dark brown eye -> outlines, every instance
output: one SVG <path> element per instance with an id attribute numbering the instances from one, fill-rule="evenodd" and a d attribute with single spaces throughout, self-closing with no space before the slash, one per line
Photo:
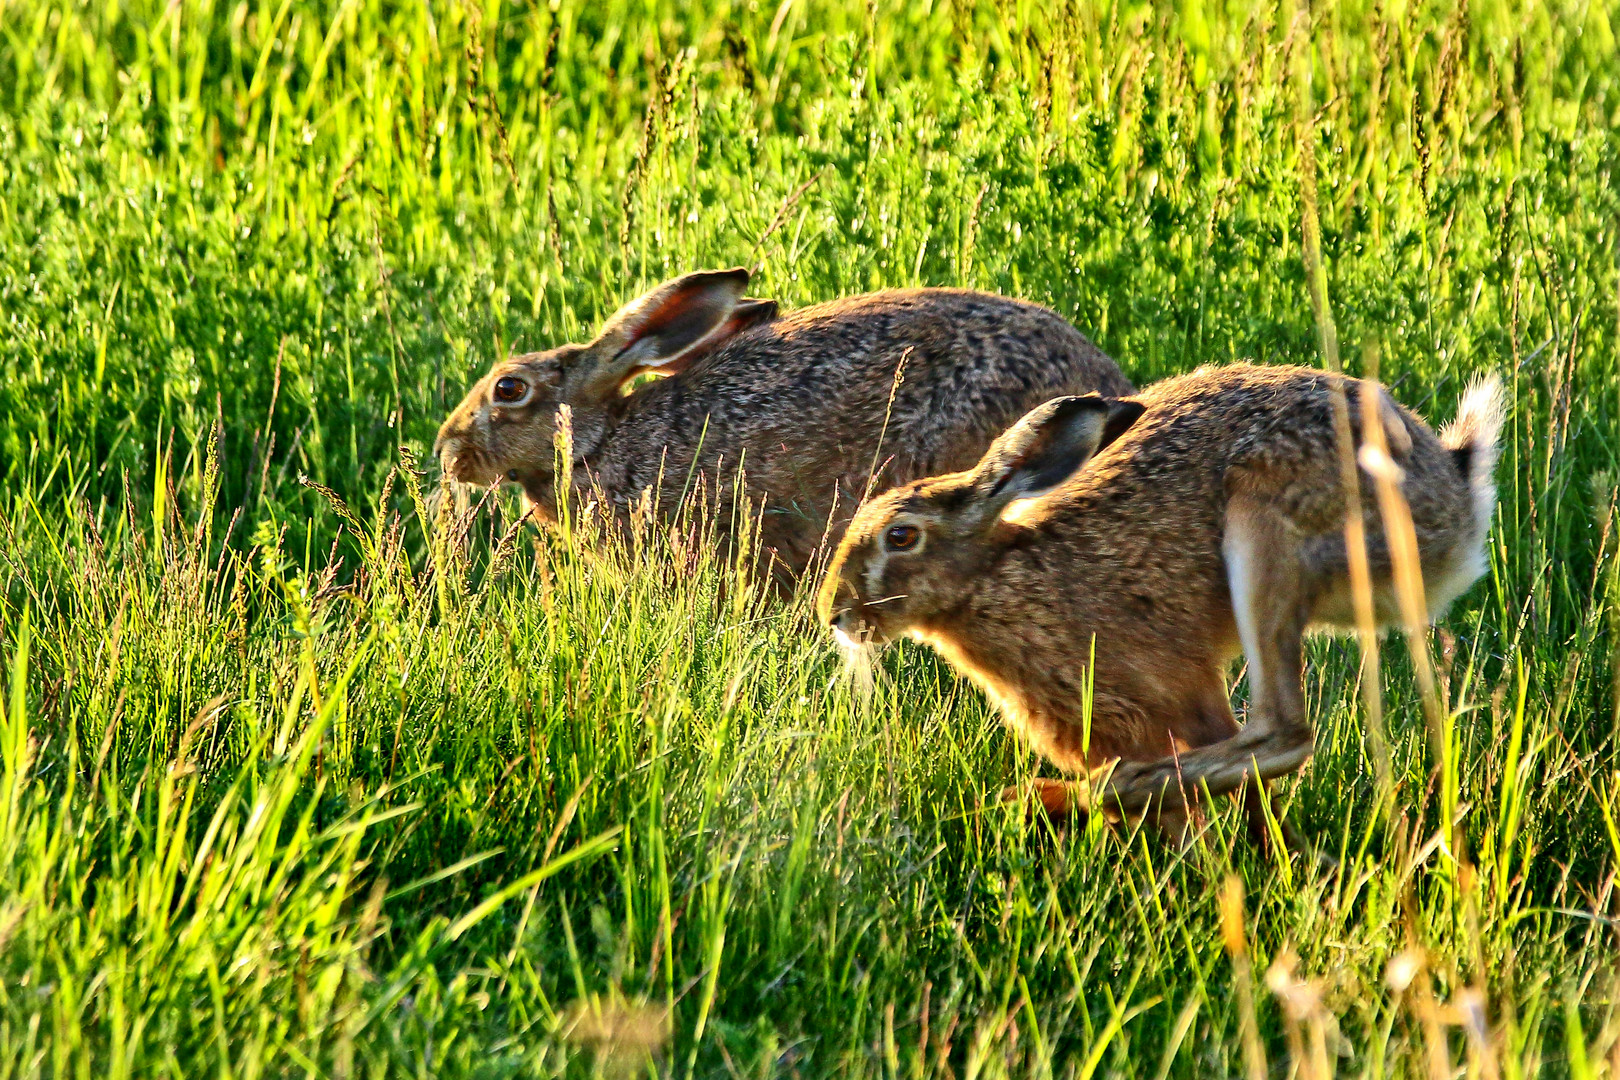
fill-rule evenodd
<path id="1" fill-rule="evenodd" d="M 885 543 L 888 550 L 900 552 L 907 551 L 915 547 L 921 536 L 921 531 L 917 527 L 909 525 L 897 525 L 889 528 L 885 534 Z"/>
<path id="2" fill-rule="evenodd" d="M 503 376 L 494 383 L 493 395 L 495 400 L 502 403 L 512 403 L 518 401 L 524 397 L 528 388 L 525 382 L 513 376 Z"/>

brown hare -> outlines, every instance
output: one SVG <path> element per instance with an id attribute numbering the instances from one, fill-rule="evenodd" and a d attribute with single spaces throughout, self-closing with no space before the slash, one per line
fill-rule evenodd
<path id="1" fill-rule="evenodd" d="M 1097 774 L 1098 788 L 1038 780 L 1037 794 L 1050 811 L 1100 809 L 1177 826 L 1201 787 L 1216 795 L 1298 770 L 1313 752 L 1313 734 L 1302 691 L 1302 638 L 1310 625 L 1353 626 L 1344 534 L 1347 506 L 1335 429 L 1334 388 L 1345 392 L 1353 433 L 1361 438 L 1361 396 L 1356 381 L 1302 368 L 1236 365 L 1165 380 L 1132 398 L 1066 397 L 1043 404 L 998 438 L 976 467 L 912 483 L 875 498 L 854 516 L 821 589 L 821 615 L 846 643 L 885 643 L 905 633 L 929 644 L 980 685 L 1038 752 L 1068 773 Z M 1470 387 L 1453 424 L 1440 435 L 1378 388 L 1378 409 L 1414 525 L 1429 616 L 1436 617 L 1484 571 L 1502 401 L 1495 378 Z M 1397 614 L 1390 552 L 1370 485 L 1364 478 L 1362 504 L 1378 619 L 1387 623 Z M 1230 707 L 1224 670 L 1240 652 L 1247 660 L 1253 697 L 1247 723 L 1239 728 Z M 1089 731 L 1081 718 L 1088 665 L 1095 663 Z"/>
<path id="2" fill-rule="evenodd" d="M 1089 392 L 1128 394 L 1133 388 L 1111 359 L 1048 308 L 983 293 L 938 289 L 879 292 L 780 314 L 774 301 L 744 298 L 747 270 L 691 273 L 654 289 L 611 316 L 594 342 L 509 357 L 494 365 L 443 424 L 436 445 L 447 478 L 476 485 L 515 481 L 545 520 L 556 517 L 553 437 L 559 404 L 572 408 L 575 499 L 600 491 L 621 515 L 650 489 L 664 513 L 674 512 L 683 492 L 702 484 L 716 505 L 728 509 L 739 464 L 754 511 L 762 511 L 759 541 L 783 585 L 801 576 L 825 536 L 834 544 L 861 497 L 869 490 L 970 466 L 1006 426 L 1035 405 L 1057 395 Z M 628 383 L 647 371 L 667 377 L 624 391 Z"/>

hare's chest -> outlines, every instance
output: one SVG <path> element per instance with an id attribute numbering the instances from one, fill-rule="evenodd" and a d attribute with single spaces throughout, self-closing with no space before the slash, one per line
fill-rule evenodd
<path id="1" fill-rule="evenodd" d="M 933 648 L 956 670 L 967 677 L 978 686 L 1011 726 L 1022 729 L 1030 716 L 1030 701 L 1015 675 L 977 655 L 951 634 L 919 627 L 911 632 L 915 639 Z"/>
<path id="2" fill-rule="evenodd" d="M 1027 739 L 1033 750 L 1064 769 L 1074 771 L 1087 767 L 1086 737 L 1076 718 L 1068 716 L 1061 703 L 1079 701 L 1088 688 L 1078 684 L 1084 681 L 1084 671 L 1059 662 L 1042 677 L 1024 662 L 1036 660 L 1008 640 L 991 655 L 979 655 L 948 633 L 914 628 L 912 636 L 936 650 L 954 668 L 977 685 L 1001 715 L 1007 726 Z M 1068 685 L 1071 675 L 1077 684 Z"/>

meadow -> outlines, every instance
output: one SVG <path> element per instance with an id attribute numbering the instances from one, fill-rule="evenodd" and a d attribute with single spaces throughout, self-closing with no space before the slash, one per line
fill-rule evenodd
<path id="1" fill-rule="evenodd" d="M 0 0 L 0 1077 L 944 1077 L 1620 1077 L 1620 67 L 1612 9 L 1599 0 L 1346 0 L 1343 4 L 757 0 Z M 891 649 L 869 700 L 853 690 L 805 595 L 780 602 L 701 542 L 702 520 L 608 542 L 589 512 L 548 533 L 521 526 L 510 494 L 441 498 L 429 451 L 438 422 L 495 356 L 585 337 L 627 297 L 689 268 L 757 267 L 752 292 L 792 306 L 885 286 L 971 285 L 1045 302 L 1098 341 L 1139 385 L 1202 364 L 1249 358 L 1376 372 L 1402 402 L 1440 423 L 1474 372 L 1500 372 L 1512 403 L 1488 573 L 1424 640 L 1436 679 L 1428 710 L 1408 641 L 1391 632 L 1369 682 L 1356 639 L 1313 640 L 1306 683 L 1318 752 L 1281 790 L 1290 820 L 1341 862 L 1335 873 L 1249 845 L 1235 806 L 1214 806 L 1185 850 L 1128 829 L 1053 827 L 991 797 L 1040 766 L 971 688 L 920 647 Z"/>

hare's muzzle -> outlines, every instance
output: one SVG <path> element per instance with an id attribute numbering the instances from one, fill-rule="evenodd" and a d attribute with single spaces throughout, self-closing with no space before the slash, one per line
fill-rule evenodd
<path id="1" fill-rule="evenodd" d="M 855 609 L 851 608 L 835 613 L 829 622 L 834 635 L 840 646 L 849 651 L 860 651 L 870 645 L 882 644 L 875 639 L 873 627 L 863 619 Z"/>
<path id="2" fill-rule="evenodd" d="M 823 623 L 829 627 L 843 646 L 857 648 L 873 641 L 876 628 L 866 616 L 866 607 L 859 590 L 849 574 L 850 568 L 845 552 L 840 552 L 829 569 L 820 589 L 817 609 Z"/>
<path id="3" fill-rule="evenodd" d="M 487 484 L 496 478 L 485 455 L 479 451 L 474 434 L 454 417 L 442 426 L 435 440 L 433 451 L 439 461 L 444 477 L 463 483 Z"/>
<path id="4" fill-rule="evenodd" d="M 824 596 L 822 615 L 825 622 L 832 630 L 836 638 L 846 647 L 857 648 L 872 642 L 876 628 L 864 617 L 862 604 L 854 589 L 845 581 L 839 580 L 829 596 Z"/>

